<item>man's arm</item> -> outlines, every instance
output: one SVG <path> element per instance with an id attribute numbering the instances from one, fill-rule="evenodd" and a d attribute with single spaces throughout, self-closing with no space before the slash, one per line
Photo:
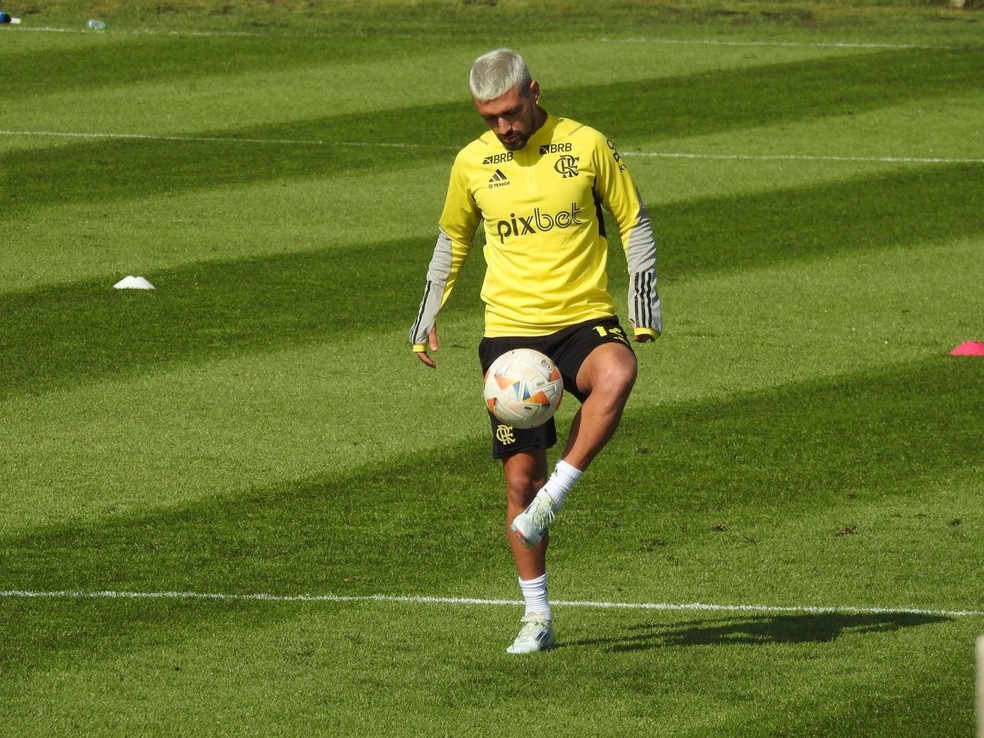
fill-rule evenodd
<path id="1" fill-rule="evenodd" d="M 449 297 L 461 268 L 468 254 L 481 214 L 468 190 L 467 179 L 461 165 L 460 154 L 452 170 L 444 207 L 439 224 L 439 233 L 428 269 L 425 288 L 416 318 L 409 332 L 409 342 L 414 352 L 423 363 L 432 368 L 437 368 L 434 360 L 428 355 L 428 351 L 436 352 L 438 348 L 436 325 L 439 312 Z"/>
<path id="2" fill-rule="evenodd" d="M 439 347 L 437 339 L 436 324 L 438 314 L 453 285 L 452 277 L 454 260 L 451 239 L 442 228 L 439 233 L 432 258 L 428 268 L 425 288 L 416 319 L 409 332 L 409 342 L 421 361 L 432 368 L 436 368 L 436 362 L 427 354 L 428 350 L 436 352 Z"/>
<path id="3" fill-rule="evenodd" d="M 661 301 L 657 289 L 657 278 L 655 268 L 656 248 L 655 239 L 647 210 L 637 190 L 636 197 L 638 201 L 638 213 L 635 224 L 629 228 L 628 235 L 622 234 L 629 274 L 628 304 L 629 308 L 629 320 L 633 324 L 636 341 L 643 342 L 654 340 L 659 337 L 662 331 Z"/>
<path id="4" fill-rule="evenodd" d="M 648 212 L 640 194 L 621 157 L 611 142 L 603 139 L 599 133 L 599 142 L 596 147 L 597 165 L 596 193 L 601 199 L 602 204 L 616 219 L 626 257 L 629 275 L 628 302 L 628 318 L 633 327 L 636 341 L 645 342 L 657 339 L 662 331 L 661 303 L 656 285 L 657 279 L 655 267 L 656 243 Z"/>

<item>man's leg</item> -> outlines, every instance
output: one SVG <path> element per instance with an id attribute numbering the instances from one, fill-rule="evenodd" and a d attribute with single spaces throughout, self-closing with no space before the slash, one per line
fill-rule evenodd
<path id="1" fill-rule="evenodd" d="M 588 395 L 573 421 L 561 459 L 583 472 L 615 433 L 637 375 L 637 361 L 631 349 L 619 343 L 607 343 L 595 348 L 584 361 L 576 377 L 578 389 Z"/>
<path id="2" fill-rule="evenodd" d="M 523 512 L 546 482 L 547 468 L 547 455 L 544 449 L 518 452 L 504 460 L 504 471 L 507 494 L 507 506 L 506 521 L 507 535 L 520 580 L 531 580 L 542 576 L 545 572 L 546 537 L 537 545 L 527 549 L 518 538 L 509 534 L 509 529 L 515 517 Z"/>
<path id="3" fill-rule="evenodd" d="M 525 602 L 524 625 L 514 642 L 507 650 L 511 653 L 528 653 L 549 649 L 555 642 L 552 625 L 552 614 L 548 598 L 545 559 L 548 540 L 546 535 L 534 546 L 528 548 L 515 536 L 509 535 L 509 528 L 515 517 L 525 509 L 546 481 L 547 463 L 546 449 L 520 452 L 507 458 L 504 463 L 504 469 L 507 492 L 507 510 L 506 519 L 507 535 L 519 578 L 519 583 Z"/>
<path id="4" fill-rule="evenodd" d="M 615 433 L 637 374 L 637 366 L 634 354 L 627 346 L 617 343 L 605 343 L 593 349 L 579 368 L 576 379 L 578 389 L 587 396 L 574 418 L 564 451 L 552 474 L 529 506 L 515 519 L 510 527 L 522 545 L 532 547 L 537 545 L 583 472 Z"/>

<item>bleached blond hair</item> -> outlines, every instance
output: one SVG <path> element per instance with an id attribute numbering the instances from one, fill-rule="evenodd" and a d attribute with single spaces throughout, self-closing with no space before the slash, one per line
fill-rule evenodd
<path id="1" fill-rule="evenodd" d="M 532 81 L 530 72 L 522 56 L 508 48 L 500 48 L 488 52 L 477 58 L 471 68 L 469 80 L 470 89 L 474 99 L 484 102 L 496 99 L 517 85 L 528 87 Z"/>

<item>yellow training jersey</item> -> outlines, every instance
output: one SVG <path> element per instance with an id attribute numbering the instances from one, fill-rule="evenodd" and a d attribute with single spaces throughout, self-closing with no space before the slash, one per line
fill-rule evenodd
<path id="1" fill-rule="evenodd" d="M 638 330 L 657 336 L 661 330 L 660 304 L 655 285 L 655 243 L 648 214 L 635 185 L 614 145 L 596 130 L 573 121 L 550 115 L 519 152 L 506 150 L 491 131 L 464 147 L 455 159 L 439 228 L 439 236 L 428 272 L 426 290 L 409 341 L 417 348 L 423 346 L 441 308 L 450 294 L 480 223 L 484 220 L 486 272 L 481 294 L 485 307 L 485 336 L 546 335 L 583 321 L 616 314 L 615 304 L 608 290 L 607 251 L 602 207 L 612 213 L 619 228 L 630 271 L 629 318 Z"/>

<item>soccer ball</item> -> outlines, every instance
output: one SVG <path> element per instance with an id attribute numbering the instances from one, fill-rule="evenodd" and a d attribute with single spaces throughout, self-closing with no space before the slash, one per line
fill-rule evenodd
<path id="1" fill-rule="evenodd" d="M 563 383 L 560 373 L 550 358 L 540 352 L 530 349 L 521 348 L 504 353 L 494 361 L 485 375 L 484 396 L 487 407 L 501 423 L 516 428 L 531 428 L 541 425 L 554 415 L 563 397 Z"/>

